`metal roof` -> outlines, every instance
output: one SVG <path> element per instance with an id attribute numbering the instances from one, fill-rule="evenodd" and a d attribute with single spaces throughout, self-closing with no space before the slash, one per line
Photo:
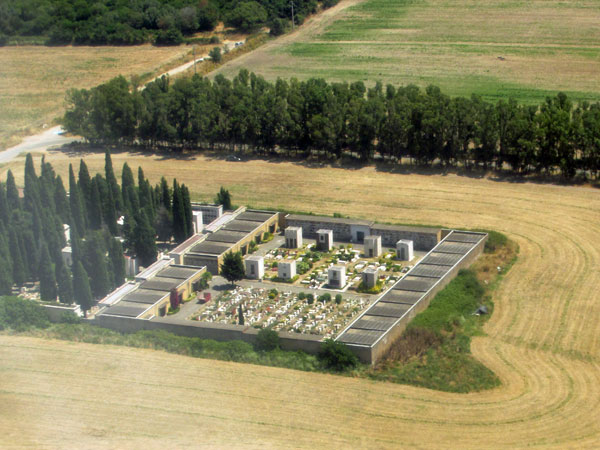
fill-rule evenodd
<path id="1" fill-rule="evenodd" d="M 452 231 L 414 267 L 407 274 L 386 292 L 370 307 L 364 312 L 339 335 L 335 340 L 351 345 L 372 347 L 385 335 L 426 296 L 429 291 L 449 273 L 459 261 L 486 237 L 485 233 L 456 232 Z"/>
<path id="2" fill-rule="evenodd" d="M 224 243 L 210 242 L 204 241 L 194 246 L 191 250 L 192 253 L 203 253 L 215 255 L 220 255 L 228 251 L 232 246 Z"/>
<path id="3" fill-rule="evenodd" d="M 152 290 L 144 289 L 138 289 L 130 293 L 123 297 L 122 301 L 126 301 L 136 303 L 141 303 L 150 305 L 155 303 L 165 297 L 170 292 Z"/>
<path id="4" fill-rule="evenodd" d="M 100 315 L 119 316 L 131 317 L 133 318 L 137 317 L 145 311 L 147 307 L 126 306 L 119 304 L 108 308 L 106 308 Z"/>
<path id="5" fill-rule="evenodd" d="M 368 314 L 372 316 L 379 316 L 399 318 L 403 316 L 408 310 L 412 306 L 407 304 L 395 303 L 389 303 L 382 301 L 378 301 L 373 307 L 369 309 Z"/>
<path id="6" fill-rule="evenodd" d="M 435 251 L 439 253 L 447 253 L 464 255 L 465 254 L 472 249 L 473 245 L 472 243 L 464 243 L 445 241 L 435 246 Z"/>
<path id="7" fill-rule="evenodd" d="M 354 324 L 353 329 L 374 330 L 383 331 L 387 331 L 393 324 L 397 319 L 393 317 L 387 317 L 366 315 L 362 317 Z"/>
<path id="8" fill-rule="evenodd" d="M 447 267 L 438 265 L 434 265 L 424 264 L 421 263 L 414 268 L 411 272 L 411 276 L 423 277 L 440 278 L 447 273 Z"/>
<path id="9" fill-rule="evenodd" d="M 405 277 L 396 284 L 392 289 L 397 289 L 409 291 L 426 292 L 440 279 L 434 278 L 418 278 L 412 279 L 408 277 Z"/>
<path id="10" fill-rule="evenodd" d="M 431 253 L 422 260 L 420 264 L 426 264 L 446 266 L 454 266 L 463 256 L 459 254 L 454 254 L 436 253 L 436 249 L 434 247 L 434 252 Z"/>
<path id="11" fill-rule="evenodd" d="M 206 239 L 207 242 L 223 242 L 227 243 L 234 244 L 242 240 L 248 236 L 248 233 L 231 231 L 220 230 L 208 236 Z"/>
<path id="12" fill-rule="evenodd" d="M 424 294 L 421 292 L 411 291 L 407 291 L 396 289 L 389 289 L 380 300 L 392 303 L 414 304 L 422 298 Z"/>
<path id="13" fill-rule="evenodd" d="M 237 231 L 244 232 L 248 233 L 253 231 L 262 225 L 254 221 L 234 219 L 223 227 L 222 230 L 231 231 Z"/>
<path id="14" fill-rule="evenodd" d="M 98 304 L 109 306 L 119 301 L 125 295 L 134 290 L 139 286 L 135 283 L 129 282 L 122 285 L 109 294 L 103 299 Z"/>
<path id="15" fill-rule="evenodd" d="M 157 273 L 157 277 L 163 277 L 175 279 L 187 279 L 195 275 L 200 269 L 195 269 L 186 267 L 172 265 L 164 269 Z"/>
<path id="16" fill-rule="evenodd" d="M 476 243 L 483 237 L 479 234 L 468 233 L 464 232 L 458 232 L 454 231 L 446 240 L 448 242 Z"/>
<path id="17" fill-rule="evenodd" d="M 160 277 L 156 277 L 145 281 L 141 283 L 140 288 L 152 290 L 157 291 L 169 292 L 184 283 L 181 279 L 177 279 Z"/>
<path id="18" fill-rule="evenodd" d="M 237 216 L 236 219 L 244 220 L 247 221 L 264 222 L 273 217 L 276 213 L 272 212 L 254 211 L 245 211 Z"/>
<path id="19" fill-rule="evenodd" d="M 384 331 L 376 330 L 350 329 L 338 338 L 337 340 L 344 343 L 348 344 L 352 344 L 366 346 L 372 346 L 382 335 Z"/>
<path id="20" fill-rule="evenodd" d="M 182 253 L 189 248 L 195 243 L 199 240 L 203 238 L 204 235 L 200 234 L 195 234 L 189 238 L 168 253 L 177 254 L 178 254 Z"/>

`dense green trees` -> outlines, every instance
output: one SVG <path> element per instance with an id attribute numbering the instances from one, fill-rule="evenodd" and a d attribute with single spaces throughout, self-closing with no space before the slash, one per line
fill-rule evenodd
<path id="1" fill-rule="evenodd" d="M 197 76 L 172 82 L 166 77 L 151 83 L 142 92 L 132 89 L 122 77 L 90 90 L 72 91 L 68 97 L 70 105 L 64 121 L 66 128 L 92 142 L 136 144 L 151 148 L 167 147 L 173 152 L 205 147 L 229 152 L 236 149 L 258 153 L 275 152 L 282 154 L 338 158 L 344 154 L 366 161 L 376 158 L 392 161 L 409 160 L 421 165 L 439 164 L 446 167 L 457 165 L 518 172 L 559 172 L 570 178 L 580 171 L 596 176 L 600 170 L 600 103 L 575 105 L 562 93 L 538 106 L 521 105 L 512 100 L 491 104 L 476 96 L 469 98 L 450 98 L 432 85 L 423 91 L 414 85 L 402 87 L 376 85 L 368 90 L 363 83 L 328 83 L 321 79 L 278 81 L 271 83 L 243 69 L 232 81 L 218 74 L 213 81 Z M 115 112 L 108 106 L 120 104 Z M 126 108 L 122 105 L 138 105 L 134 108 Z"/>
<path id="2" fill-rule="evenodd" d="M 152 188 L 140 167 L 136 186 L 133 173 L 126 163 L 122 169 L 122 186 L 118 186 L 109 152 L 105 158 L 105 177 L 100 174 L 91 177 L 85 162 L 80 161 L 77 178 L 71 164 L 69 168 L 69 193 L 68 197 L 60 177 L 55 174 L 51 165 L 42 158 L 40 176 L 37 175 L 32 156 L 26 157 L 23 197 L 19 196 L 12 172 L 8 171 L 6 183 L 0 182 L 0 258 L 3 262 L 0 266 L 0 295 L 10 294 L 14 285 L 19 287 L 28 281 L 39 281 L 41 300 L 57 300 L 69 304 L 74 301 L 86 308 L 124 282 L 125 264 L 117 218 L 124 215 L 125 223 L 122 232 L 125 236 L 128 252 L 146 266 L 152 263 L 157 256 L 155 218 L 165 209 L 169 227 L 162 231 L 164 240 L 170 241 L 176 226 L 183 231 L 177 240 L 183 240 L 193 233 L 191 218 L 192 213 L 189 191 L 185 185 L 174 184 L 177 188 L 173 192 L 163 183 Z M 69 268 L 63 261 L 63 249 L 70 243 L 73 266 Z M 70 224 L 70 242 L 66 239 L 63 224 Z M 174 220 L 171 207 L 177 203 L 180 212 Z"/>
<path id="3" fill-rule="evenodd" d="M 245 270 L 242 256 L 240 252 L 229 252 L 224 255 L 222 265 L 221 263 L 220 272 L 223 277 L 231 283 L 234 283 L 244 278 L 245 274 Z"/>
<path id="4" fill-rule="evenodd" d="M 242 31 L 252 31 L 272 20 L 278 19 L 291 20 L 291 9 L 288 0 L 260 0 L 240 2 L 236 0 L 98 0 L 87 2 L 80 0 L 5 0 L 0 3 L 0 46 L 5 45 L 11 36 L 45 36 L 49 45 L 77 44 L 82 45 L 130 45 L 151 42 L 161 45 L 177 45 L 183 41 L 183 36 L 202 31 L 213 30 L 220 19 Z M 302 23 L 307 15 L 316 12 L 318 4 L 316 0 L 294 0 L 294 19 L 297 24 Z M 336 4 L 338 0 L 326 0 L 321 3 L 327 8 Z"/>
<path id="5" fill-rule="evenodd" d="M 215 199 L 215 204 L 222 205 L 224 210 L 232 210 L 231 196 L 228 190 L 223 187 L 221 187 Z"/>

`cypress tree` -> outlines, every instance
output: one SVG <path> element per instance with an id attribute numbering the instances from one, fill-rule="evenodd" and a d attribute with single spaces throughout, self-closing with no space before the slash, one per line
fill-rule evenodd
<path id="1" fill-rule="evenodd" d="M 113 200 L 115 204 L 115 209 L 119 215 L 123 209 L 121 197 L 121 194 L 114 172 L 110 152 L 107 148 L 105 155 L 105 176 L 107 184 L 112 194 Z"/>
<path id="2" fill-rule="evenodd" d="M 13 269 L 12 260 L 9 248 L 9 246 L 4 234 L 4 230 L 0 226 L 0 262 L 1 260 L 0 269 L 0 295 L 9 295 L 12 293 L 13 277 Z"/>
<path id="3" fill-rule="evenodd" d="M 92 199 L 92 191 L 91 178 L 89 174 L 88 168 L 83 159 L 81 159 L 80 164 L 78 178 L 78 184 L 82 197 L 85 202 L 86 207 L 90 206 Z"/>
<path id="4" fill-rule="evenodd" d="M 123 284 L 125 277 L 125 260 L 123 254 L 123 249 L 120 241 L 111 237 L 109 245 L 109 257 L 111 272 L 112 284 L 115 288 Z"/>
<path id="5" fill-rule="evenodd" d="M 239 325 L 244 325 L 245 322 L 244 319 L 243 311 L 241 303 L 238 307 L 238 321 Z"/>
<path id="6" fill-rule="evenodd" d="M 88 275 L 81 262 L 77 260 L 73 264 L 73 292 L 76 303 L 79 304 L 87 317 L 87 312 L 93 305 L 93 301 Z"/>
<path id="7" fill-rule="evenodd" d="M 139 259 L 141 265 L 148 266 L 156 260 L 157 254 L 156 239 L 155 231 L 149 221 L 145 212 L 141 211 L 136 220 L 134 231 L 134 248 L 136 255 Z"/>
<path id="8" fill-rule="evenodd" d="M 101 237 L 100 233 L 91 233 L 84 244 L 81 261 L 87 273 L 93 275 L 90 279 L 90 286 L 94 298 L 100 298 L 105 296 L 110 290 L 112 284 L 109 276 L 106 258 L 105 242 Z"/>
<path id="9" fill-rule="evenodd" d="M 58 290 L 59 302 L 66 304 L 72 304 L 74 299 L 73 288 L 73 283 L 71 275 L 69 270 L 64 263 L 59 268 L 57 275 Z"/>
<path id="10" fill-rule="evenodd" d="M 186 238 L 194 234 L 193 219 L 193 213 L 191 205 L 190 194 L 187 186 L 183 185 L 181 187 L 183 204 L 185 221 L 186 225 Z"/>
<path id="11" fill-rule="evenodd" d="M 39 185 L 39 181 L 36 174 L 32 156 L 29 152 L 26 157 L 25 167 L 24 188 L 24 205 L 27 211 L 28 211 L 35 217 L 40 214 L 41 206 L 41 202 Z M 39 237 L 37 232 L 35 237 Z"/>
<path id="12" fill-rule="evenodd" d="M 18 210 L 20 207 L 20 200 L 18 190 L 16 186 L 14 177 L 10 168 L 7 173 L 6 190 L 8 208 L 12 211 Z"/>
<path id="13" fill-rule="evenodd" d="M 122 173 L 121 194 L 123 201 L 123 208 L 125 212 L 132 213 L 137 210 L 136 206 L 132 203 L 136 202 L 133 199 L 135 191 L 135 185 L 132 171 L 131 170 L 127 163 L 123 163 Z"/>
<path id="14" fill-rule="evenodd" d="M 55 179 L 54 184 L 55 184 L 54 193 L 54 201 L 56 209 L 57 214 L 60 216 L 62 223 L 71 223 L 72 221 L 70 211 L 69 201 L 68 200 L 62 179 L 59 174 Z"/>
<path id="15" fill-rule="evenodd" d="M 160 183 L 160 192 L 161 190 L 160 198 L 163 205 L 168 211 L 171 211 L 171 196 L 169 188 L 167 181 L 164 177 L 162 177 Z"/>
<path id="16" fill-rule="evenodd" d="M 173 196 L 172 205 L 173 227 L 173 234 L 176 242 L 180 243 L 186 239 L 187 235 L 187 224 L 185 218 L 185 211 L 183 201 L 183 196 L 180 187 L 175 179 L 173 182 Z"/>
<path id="17" fill-rule="evenodd" d="M 49 254 L 48 249 L 45 243 L 42 243 L 41 250 L 41 256 L 40 265 L 38 270 L 40 282 L 40 296 L 43 301 L 55 301 L 57 296 L 57 288 L 54 267 Z"/>
<path id="18" fill-rule="evenodd" d="M 11 229 L 10 232 L 9 242 L 10 254 L 12 258 L 12 278 L 15 284 L 19 287 L 23 285 L 27 277 L 27 273 L 24 261 L 22 255 L 21 248 L 17 234 L 14 229 Z"/>
<path id="19" fill-rule="evenodd" d="M 8 225 L 9 221 L 10 215 L 9 209 L 6 196 L 6 188 L 5 184 L 0 182 L 0 220 L 4 225 Z"/>
<path id="20" fill-rule="evenodd" d="M 54 193 L 56 187 L 55 184 L 55 175 L 51 164 L 45 162 L 45 156 L 43 156 L 41 166 L 41 175 L 38 182 L 40 195 L 43 209 L 48 210 L 54 215 L 56 214 L 55 196 Z"/>
<path id="21" fill-rule="evenodd" d="M 228 210 L 232 209 L 231 198 L 229 191 L 227 190 L 223 187 L 221 187 L 220 190 L 215 199 L 215 203 L 218 204 L 223 205 L 223 209 Z"/>
<path id="22" fill-rule="evenodd" d="M 39 241 L 34 238 L 33 232 L 29 229 L 20 230 L 17 234 L 21 251 L 21 255 L 25 266 L 26 280 L 29 279 L 37 280 L 38 265 L 40 253 L 37 244 Z"/>
<path id="23" fill-rule="evenodd" d="M 69 168 L 69 201 L 72 220 L 71 227 L 72 239 L 74 233 L 79 237 L 84 237 L 86 228 L 84 208 L 79 189 L 74 176 L 72 165 L 70 163 Z"/>
<path id="24" fill-rule="evenodd" d="M 98 183 L 96 177 L 91 183 L 91 193 L 89 205 L 88 210 L 88 215 L 89 223 L 91 228 L 97 230 L 101 228 L 102 224 L 102 205 Z"/>
<path id="25" fill-rule="evenodd" d="M 117 220 L 115 205 L 111 190 L 110 190 L 106 181 L 99 173 L 94 177 L 93 182 L 97 185 L 101 201 L 100 202 L 102 213 L 102 219 L 112 235 L 117 235 L 118 231 L 116 222 Z"/>

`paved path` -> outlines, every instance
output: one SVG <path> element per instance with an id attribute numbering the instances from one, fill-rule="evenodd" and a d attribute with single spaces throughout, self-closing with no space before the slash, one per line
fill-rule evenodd
<path id="1" fill-rule="evenodd" d="M 0 163 L 5 163 L 10 161 L 24 152 L 29 152 L 37 150 L 44 150 L 54 146 L 59 146 L 78 140 L 78 137 L 72 137 L 64 136 L 62 127 L 56 126 L 39 134 L 27 137 L 20 144 L 0 152 Z"/>

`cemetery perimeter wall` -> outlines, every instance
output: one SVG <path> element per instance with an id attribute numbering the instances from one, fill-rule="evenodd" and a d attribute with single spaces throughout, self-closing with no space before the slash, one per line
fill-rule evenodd
<path id="1" fill-rule="evenodd" d="M 101 315 L 89 321 L 93 325 L 104 327 L 122 333 L 132 333 L 144 330 L 163 330 L 181 336 L 222 341 L 240 340 L 254 345 L 259 330 L 251 326 L 228 324 L 219 324 L 181 319 L 159 319 L 147 320 L 118 316 L 111 316 Z M 279 332 L 280 349 L 291 351 L 304 351 L 311 354 L 315 354 L 319 351 L 323 337 L 315 335 Z"/>

